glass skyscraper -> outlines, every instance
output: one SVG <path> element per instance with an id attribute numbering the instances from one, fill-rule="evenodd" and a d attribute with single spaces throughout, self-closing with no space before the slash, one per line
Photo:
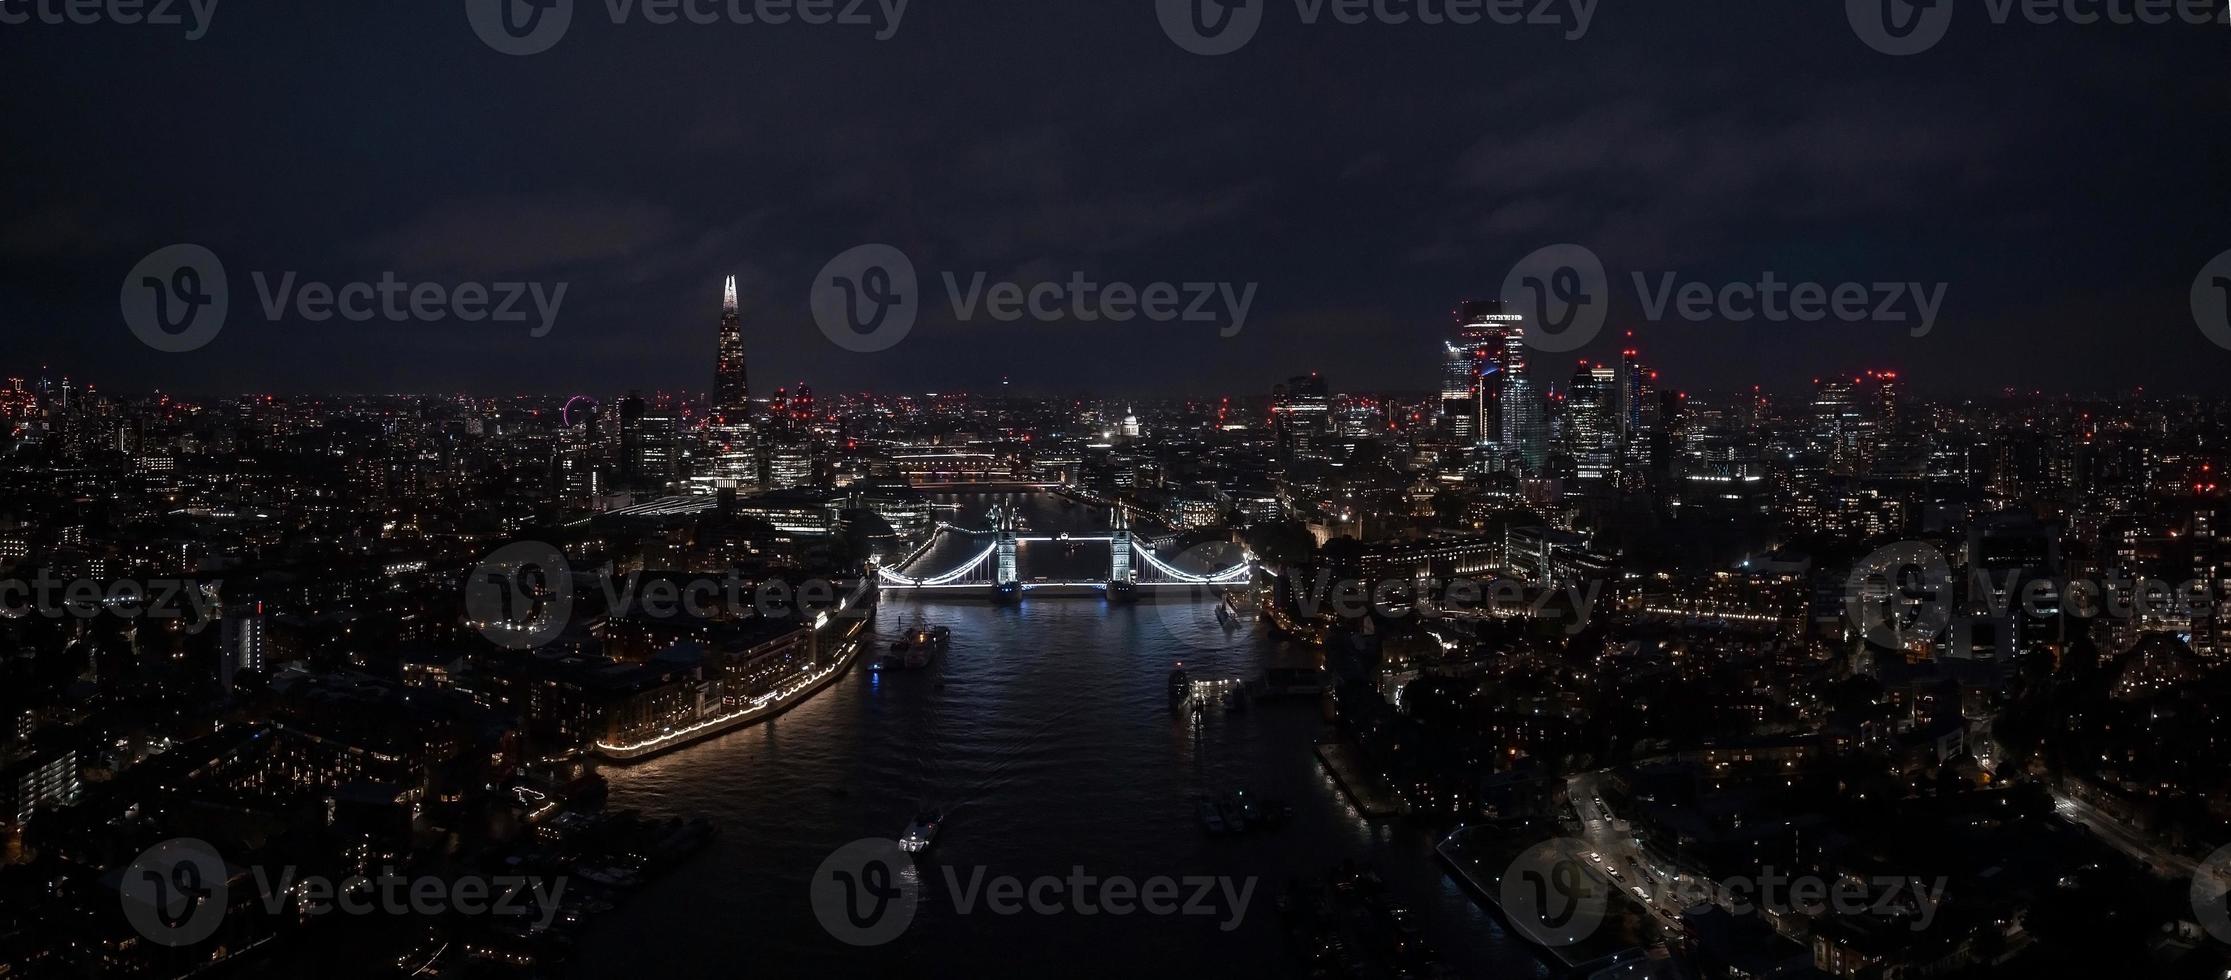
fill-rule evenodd
<path id="1" fill-rule="evenodd" d="M 723 308 L 720 321 L 713 406 L 716 413 L 728 416 L 730 421 L 743 422 L 749 415 L 749 399 L 746 354 L 741 333 L 736 280 L 733 275 L 725 280 Z"/>

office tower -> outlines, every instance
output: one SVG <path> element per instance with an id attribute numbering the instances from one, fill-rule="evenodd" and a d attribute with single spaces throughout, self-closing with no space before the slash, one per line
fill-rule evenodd
<path id="1" fill-rule="evenodd" d="M 1459 441 L 1468 442 L 1475 434 L 1473 427 L 1476 419 L 1477 355 L 1468 342 L 1460 336 L 1456 339 L 1444 341 L 1444 350 L 1439 415 L 1442 427 L 1449 436 Z"/>
<path id="2" fill-rule="evenodd" d="M 704 465 L 687 474 L 691 492 L 706 493 L 760 489 L 764 484 L 760 454 L 762 438 L 752 414 L 747 377 L 747 361 L 741 332 L 735 276 L 726 279 L 718 342 L 715 384 L 708 423 L 702 432 Z M 788 398 L 779 396 L 770 425 L 782 424 L 781 414 L 788 406 Z"/>
<path id="3" fill-rule="evenodd" d="M 1686 410 L 1686 397 L 1679 392 L 1661 391 L 1655 393 L 1655 423 L 1648 432 L 1650 482 L 1662 492 L 1671 489 L 1682 474 L 1681 455 L 1690 439 L 1690 422 Z"/>
<path id="4" fill-rule="evenodd" d="M 766 473 L 765 485 L 769 489 L 815 486 L 819 483 L 817 468 L 818 458 L 811 444 L 801 441 L 784 441 L 769 444 L 765 447 Z"/>
<path id="5" fill-rule="evenodd" d="M 1639 363 L 1639 353 L 1634 347 L 1621 350 L 1621 358 L 1616 369 L 1616 423 L 1621 442 L 1625 441 L 1639 425 L 1642 408 L 1641 390 L 1644 385 L 1643 369 Z"/>
<path id="6" fill-rule="evenodd" d="M 1577 366 L 1564 403 L 1566 449 L 1573 462 L 1575 478 L 1583 484 L 1601 485 L 1613 475 L 1617 443 L 1617 371 L 1609 365 L 1592 365 L 1584 360 Z"/>
<path id="7" fill-rule="evenodd" d="M 1903 383 L 1896 371 L 1865 371 L 1860 389 L 1859 406 L 1869 428 L 1859 447 L 1859 471 L 1874 476 L 1918 477 L 1928 472 L 1930 449 L 1921 419 L 1912 415 L 1904 406 Z"/>
<path id="8" fill-rule="evenodd" d="M 1623 350 L 1616 374 L 1616 467 L 1622 487 L 1632 489 L 1642 487 L 1651 471 L 1653 443 L 1650 432 L 1657 426 L 1658 403 L 1655 394 L 1656 373 L 1640 363 L 1638 351 L 1631 347 Z"/>
<path id="9" fill-rule="evenodd" d="M 706 463 L 691 477 L 692 493 L 716 493 L 722 490 L 755 491 L 764 485 L 760 456 L 762 440 L 754 427 L 744 424 L 716 422 L 708 427 L 705 449 Z"/>
<path id="10" fill-rule="evenodd" d="M 1858 472 L 1861 449 L 1868 426 L 1859 402 L 1859 379 L 1846 380 L 1840 377 L 1817 381 L 1811 407 L 1811 423 L 1808 447 L 1830 474 L 1849 475 Z"/>
<path id="11" fill-rule="evenodd" d="M 645 409 L 640 393 L 632 391 L 617 402 L 615 423 L 609 431 L 613 444 L 610 456 L 616 463 L 623 484 L 632 484 L 636 477 L 637 442 L 641 429 L 641 419 Z"/>
<path id="12" fill-rule="evenodd" d="M 2195 598 L 2190 645 L 2197 655 L 2217 660 L 2231 652 L 2231 527 L 2226 527 L 2221 510 L 2218 506 L 2204 505 L 2196 508 L 2192 514 L 2189 537 L 2192 554 L 2192 581 L 2202 584 Z M 2195 485 L 2195 493 L 2215 493 L 2213 465 L 2203 470 L 2200 479 L 2210 481 Z"/>
<path id="13" fill-rule="evenodd" d="M 680 421 L 672 406 L 663 400 L 647 409 L 642 419 L 641 434 L 638 439 L 638 471 L 644 476 L 646 488 L 667 489 L 680 474 L 686 458 L 681 439 Z"/>
<path id="14" fill-rule="evenodd" d="M 592 452 L 587 446 L 572 445 L 558 447 L 552 453 L 551 489 L 553 497 L 563 505 L 573 507 L 587 507 L 602 493 L 602 481 Z"/>
<path id="15" fill-rule="evenodd" d="M 631 391 L 617 401 L 613 413 L 612 425 L 606 431 L 616 447 L 616 455 L 624 462 L 631 453 L 632 430 L 637 426 L 645 406 L 639 391 Z"/>
<path id="16" fill-rule="evenodd" d="M 1505 384 L 1505 354 L 1511 349 L 1510 338 L 1522 335 L 1524 317 L 1506 312 L 1501 301 L 1472 300 L 1461 303 L 1455 314 L 1456 338 L 1445 342 L 1440 412 L 1444 431 L 1457 444 L 1470 446 L 1482 440 L 1495 440 L 1502 431 L 1500 407 Z"/>
<path id="17" fill-rule="evenodd" d="M 1904 421 L 1900 408 L 1903 397 L 1903 385 L 1896 371 L 1867 371 L 1866 376 L 1873 386 L 1873 412 L 1877 426 L 1884 431 L 1894 431 L 1900 429 Z"/>
<path id="18" fill-rule="evenodd" d="M 1964 582 L 1965 602 L 1948 635 L 1945 654 L 1957 658 L 2005 660 L 2059 641 L 2061 592 L 2060 528 L 2025 512 L 2002 512 L 1979 517 L 1969 529 L 1965 552 L 1968 573 Z"/>
<path id="19" fill-rule="evenodd" d="M 259 602 L 243 610 L 226 615 L 222 621 L 220 639 L 221 654 L 235 669 L 257 671 L 266 670 L 265 626 L 263 604 Z"/>
<path id="20" fill-rule="evenodd" d="M 1296 458 L 1321 458 L 1326 454 L 1332 421 L 1328 386 L 1319 374 L 1292 377 L 1287 383 L 1274 388 L 1272 409 L 1274 433 L 1280 450 Z"/>
<path id="21" fill-rule="evenodd" d="M 1514 323 L 1503 333 L 1499 375 L 1501 379 L 1499 435 L 1504 457 L 1515 460 L 1519 469 L 1531 474 L 1540 474 L 1547 466 L 1549 450 L 1548 418 L 1542 395 L 1536 387 L 1528 365 L 1522 324 Z"/>
<path id="22" fill-rule="evenodd" d="M 750 405 L 747 378 L 746 356 L 741 332 L 736 281 L 735 276 L 728 276 L 725 282 L 723 308 L 720 320 L 713 405 L 714 412 L 739 422 L 748 418 Z"/>
<path id="23" fill-rule="evenodd" d="M 677 478 L 680 456 L 678 420 L 664 398 L 658 405 L 647 404 L 639 393 L 631 392 L 620 402 L 619 421 L 620 456 L 623 474 L 633 489 L 654 492 L 666 492 Z"/>

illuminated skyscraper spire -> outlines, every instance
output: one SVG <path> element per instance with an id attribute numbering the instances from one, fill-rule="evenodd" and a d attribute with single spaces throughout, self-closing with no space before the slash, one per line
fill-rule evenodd
<path id="1" fill-rule="evenodd" d="M 713 408 L 732 422 L 743 422 L 749 415 L 749 403 L 745 351 L 741 333 L 736 280 L 733 275 L 725 279 L 723 307 L 719 328 Z"/>

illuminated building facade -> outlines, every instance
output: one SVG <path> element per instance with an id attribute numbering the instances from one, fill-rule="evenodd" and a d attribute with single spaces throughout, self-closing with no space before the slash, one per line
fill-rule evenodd
<path id="1" fill-rule="evenodd" d="M 63 748 L 49 751 L 27 753 L 0 771 L 0 822 L 24 823 L 40 809 L 76 805 L 82 791 L 76 750 Z"/>
<path id="2" fill-rule="evenodd" d="M 1440 412 L 1444 429 L 1453 440 L 1464 445 L 1497 438 L 1503 430 L 1502 407 L 1511 354 L 1520 350 L 1516 340 L 1522 337 L 1524 317 L 1505 311 L 1502 301 L 1472 300 L 1461 303 L 1456 313 L 1456 338 L 1445 342 Z"/>
<path id="3" fill-rule="evenodd" d="M 1526 360 L 1523 324 L 1513 323 L 1504 333 L 1501 365 L 1500 420 L 1499 432 L 1505 460 L 1514 461 L 1519 470 L 1537 475 L 1547 467 L 1549 452 L 1549 421 L 1542 394 L 1536 387 Z"/>
<path id="4" fill-rule="evenodd" d="M 736 279 L 730 275 L 725 282 L 722 314 L 720 319 L 713 407 L 716 412 L 739 422 L 747 419 L 750 410 L 746 356 L 741 332 Z"/>
<path id="5" fill-rule="evenodd" d="M 1288 382 L 1273 389 L 1272 422 L 1279 449 L 1294 458 L 1320 458 L 1325 455 L 1331 430 L 1331 402 L 1326 382 L 1320 375 L 1313 374 L 1291 378 Z"/>
<path id="6" fill-rule="evenodd" d="M 1601 485 L 1614 475 L 1619 436 L 1619 398 L 1617 371 L 1610 366 L 1581 361 L 1574 375 L 1565 400 L 1565 443 L 1578 481 L 1585 485 Z"/>
<path id="7" fill-rule="evenodd" d="M 620 404 L 619 432 L 622 464 L 630 485 L 636 489 L 652 492 L 666 492 L 678 477 L 681 458 L 679 422 L 671 407 L 662 396 L 658 403 L 647 402 L 638 393 L 631 393 Z"/>
<path id="8" fill-rule="evenodd" d="M 758 433 L 753 424 L 747 377 L 747 361 L 741 332 L 735 276 L 726 279 L 717 345 L 717 353 L 711 416 L 703 432 L 704 461 L 689 474 L 692 492 L 715 493 L 721 490 L 753 491 L 764 487 Z M 786 408 L 790 401 L 785 395 L 777 403 Z M 803 396 L 810 410 L 810 393 Z"/>

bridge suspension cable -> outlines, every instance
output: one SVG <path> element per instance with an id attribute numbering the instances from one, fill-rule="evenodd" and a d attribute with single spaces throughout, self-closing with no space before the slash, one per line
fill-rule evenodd
<path id="1" fill-rule="evenodd" d="M 1173 580 L 1188 584 L 1234 584 L 1247 581 L 1251 575 L 1252 561 L 1245 560 L 1228 569 L 1203 575 L 1183 572 L 1162 561 L 1150 548 L 1135 548 L 1135 554 L 1152 568 Z"/>
<path id="2" fill-rule="evenodd" d="M 998 547 L 996 543 L 954 569 L 938 575 L 924 578 L 909 577 L 879 566 L 878 575 L 882 581 L 903 586 L 936 586 L 950 584 L 964 578 L 989 560 Z"/>

